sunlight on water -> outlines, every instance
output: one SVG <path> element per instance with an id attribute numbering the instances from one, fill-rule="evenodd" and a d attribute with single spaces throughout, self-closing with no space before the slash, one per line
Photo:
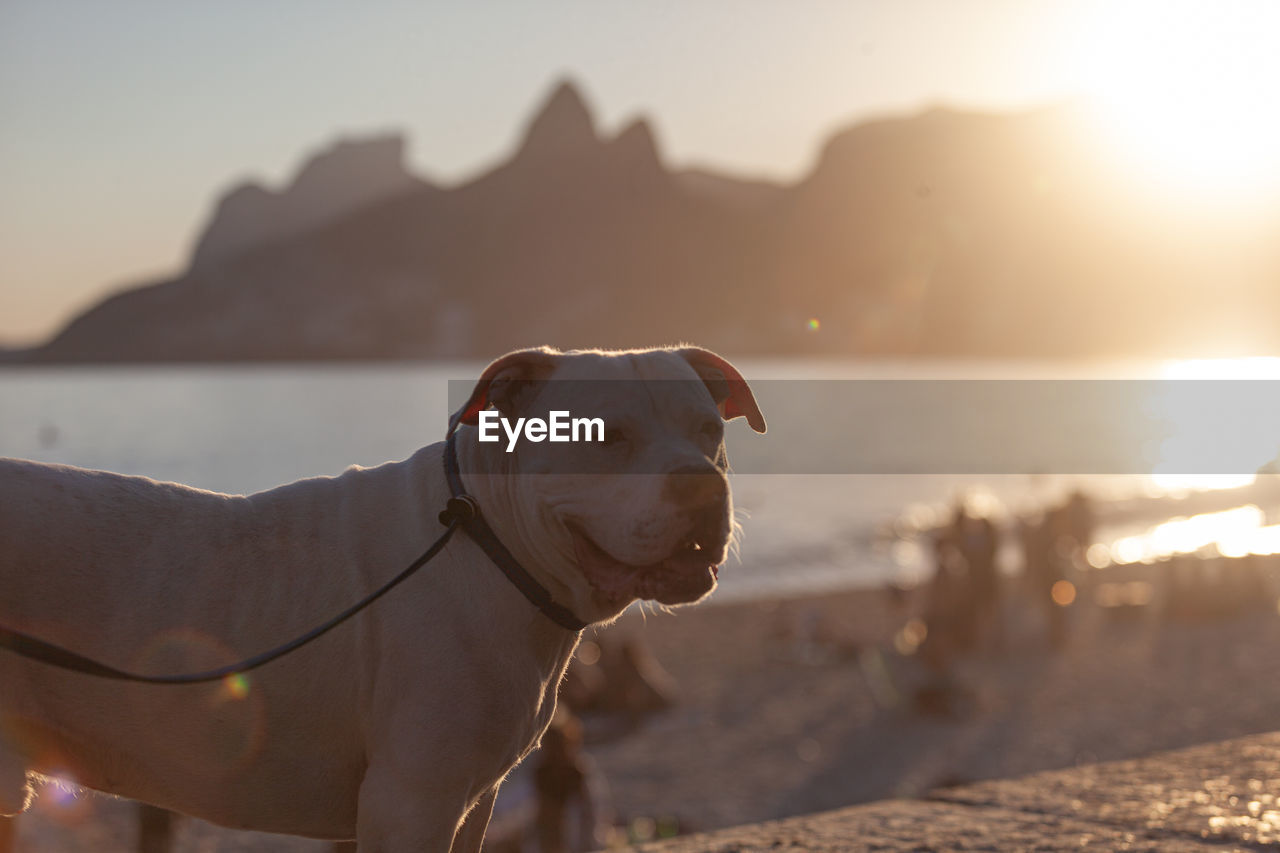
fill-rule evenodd
<path id="1" fill-rule="evenodd" d="M 1280 554 L 1280 523 L 1240 532 L 1239 535 L 1225 537 L 1218 542 L 1219 549 L 1225 557 L 1242 557 L 1247 554 L 1266 555 Z"/>
<path id="2" fill-rule="evenodd" d="M 1179 553 L 1190 553 L 1208 545 L 1228 539 L 1237 539 L 1258 528 L 1264 517 L 1262 512 L 1257 506 L 1247 505 L 1223 511 L 1203 514 L 1184 519 L 1174 519 L 1156 526 L 1148 537 L 1158 557 Z"/>
<path id="3" fill-rule="evenodd" d="M 1100 569 L 1111 562 L 1121 565 L 1158 560 L 1181 554 L 1189 554 L 1213 547 L 1224 557 L 1235 558 L 1250 554 L 1263 555 L 1280 554 L 1280 524 L 1264 525 L 1265 513 L 1256 505 L 1245 505 L 1222 511 L 1200 514 L 1186 518 L 1176 518 L 1158 525 L 1145 533 L 1123 537 L 1108 545 L 1091 547 L 1088 559 L 1091 565 Z"/>
<path id="4" fill-rule="evenodd" d="M 1152 471 L 1152 482 L 1160 488 L 1168 491 L 1234 488 L 1253 484 L 1258 469 L 1277 458 L 1280 453 L 1280 399 L 1258 399 L 1247 419 L 1232 421 L 1233 429 L 1223 430 L 1222 412 L 1210 405 L 1215 397 L 1196 382 L 1170 381 L 1151 404 L 1154 415 L 1166 422 L 1172 433 L 1159 446 L 1160 460 Z M 1169 380 L 1280 380 L 1280 357 L 1186 360 L 1167 363 L 1162 369 L 1162 378 Z M 1221 469 L 1221 473 L 1202 473 L 1207 461 Z"/>

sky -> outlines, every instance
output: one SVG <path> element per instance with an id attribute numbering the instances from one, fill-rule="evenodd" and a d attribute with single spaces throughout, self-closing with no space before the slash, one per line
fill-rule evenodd
<path id="1" fill-rule="evenodd" d="M 1169 82 L 1150 73 L 1187 64 L 1185 45 L 1200 45 L 1217 30 L 1217 46 L 1197 59 L 1234 76 L 1201 78 L 1199 96 L 1214 101 L 1232 80 L 1260 80 L 1258 63 L 1271 63 L 1270 29 L 1254 18 L 1267 4 L 1245 3 L 1223 16 L 1224 5 L 1139 2 L 1079 0 L 889 0 L 878 2 L 799 0 L 559 0 L 470 3 L 291 0 L 175 3 L 164 0 L 2 0 L 0 12 L 0 344 L 29 344 L 47 336 L 108 291 L 180 272 L 218 194 L 247 177 L 280 186 L 308 154 L 337 137 L 403 130 L 413 170 L 440 183 L 460 182 L 506 156 L 533 109 L 556 81 L 569 75 L 581 85 L 605 130 L 641 113 L 651 118 L 669 165 L 712 165 L 722 171 L 795 181 L 812 165 L 826 135 L 863 119 L 941 105 L 980 110 L 1017 110 L 1115 89 L 1130 98 Z M 1132 113 L 1123 97 L 1112 104 L 1119 128 Z"/>

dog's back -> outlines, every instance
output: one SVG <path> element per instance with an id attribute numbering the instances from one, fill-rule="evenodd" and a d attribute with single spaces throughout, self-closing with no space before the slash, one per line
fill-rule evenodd
<path id="1" fill-rule="evenodd" d="M 18 460 L 0 459 L 0 580 L 6 593 L 0 600 L 0 622 L 66 644 L 92 649 L 101 636 L 127 637 L 148 620 L 138 610 L 164 609 L 166 601 L 188 589 L 191 579 L 182 577 L 182 565 L 173 565 L 170 572 L 157 571 L 149 555 L 164 547 L 165 542 L 183 538 L 195 547 L 230 535 L 241 499 L 142 478 Z M 125 613 L 112 611 L 119 590 L 127 590 L 132 603 Z"/>
<path id="2" fill-rule="evenodd" d="M 380 490 L 405 478 L 392 464 L 381 469 L 353 469 L 339 478 L 315 478 L 244 498 L 112 473 L 2 459 L 0 474 L 0 623 L 128 671 L 152 674 L 198 671 L 231 663 L 291 638 L 367 591 L 356 566 L 370 564 L 385 573 L 406 555 L 371 558 L 348 533 L 356 516 L 376 540 L 376 518 L 368 505 Z M 166 801 L 165 781 L 179 776 L 208 778 L 209 798 L 289 795 L 314 804 L 333 797 L 324 786 L 362 758 L 349 726 L 358 681 L 347 677 L 347 695 L 337 695 L 315 670 L 351 672 L 350 633 L 323 637 L 310 647 L 243 679 L 190 686 L 139 685 L 63 671 L 0 649 L 0 766 L 0 806 L 21 805 L 14 765 L 183 810 L 187 803 Z M 305 728 L 308 746 L 327 737 L 323 753 L 291 743 L 295 726 L 272 698 L 285 692 L 315 709 Z M 257 770 L 260 761 L 277 750 L 304 754 L 316 767 L 293 766 L 287 781 Z M 354 791 L 331 806 L 343 824 L 353 821 Z M 156 789 L 121 789 L 117 779 L 148 780 Z M 194 809 L 217 819 L 217 804 Z M 287 822 L 289 809 L 282 803 L 277 813 Z M 204 796 L 189 784 L 182 790 Z M 229 814 L 243 810 L 228 802 Z"/>

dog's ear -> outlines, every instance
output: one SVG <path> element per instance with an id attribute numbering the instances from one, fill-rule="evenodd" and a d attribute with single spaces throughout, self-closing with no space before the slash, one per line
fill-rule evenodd
<path id="1" fill-rule="evenodd" d="M 727 360 L 708 350 L 697 347 L 684 347 L 675 351 L 688 362 L 707 387 L 716 403 L 724 420 L 728 421 L 738 417 L 745 417 L 752 429 L 759 433 L 765 433 L 767 428 L 764 417 L 747 382 Z"/>
<path id="2" fill-rule="evenodd" d="M 474 425 L 478 424 L 480 412 L 492 405 L 505 416 L 510 416 L 535 394 L 539 383 L 547 379 L 555 370 L 562 355 L 554 349 L 543 347 L 510 352 L 486 366 L 465 405 L 453 415 L 450 422 L 451 428 L 459 424 Z"/>

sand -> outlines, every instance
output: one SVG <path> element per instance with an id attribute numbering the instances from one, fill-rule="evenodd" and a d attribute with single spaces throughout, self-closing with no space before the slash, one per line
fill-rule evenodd
<path id="1" fill-rule="evenodd" d="M 891 621 L 892 607 L 883 593 L 854 592 L 812 599 L 745 605 L 649 618 L 643 631 L 655 653 L 681 685 L 684 700 L 678 708 L 652 720 L 640 735 L 593 749 L 598 764 L 611 781 L 617 808 L 622 817 L 674 815 L 688 829 L 708 829 L 793 815 L 892 796 L 918 796 L 937 786 L 1128 757 L 1280 727 L 1280 620 L 1272 598 L 1268 610 L 1228 622 L 1165 624 L 1140 616 L 1115 617 L 1080 603 L 1066 649 L 1049 651 L 1034 620 L 1027 617 L 1009 637 L 1006 655 L 965 659 L 956 668 L 956 680 L 974 691 L 966 713 L 951 718 L 922 714 L 912 708 L 913 687 L 926 683 L 927 671 L 910 658 L 904 658 L 864 640 L 862 653 L 785 639 L 819 619 L 827 619 L 832 634 L 863 639 Z M 882 663 L 897 691 L 896 705 L 879 675 Z"/>
<path id="2" fill-rule="evenodd" d="M 651 825 L 704 830 L 795 815 L 891 796 L 915 796 L 940 786 L 1120 758 L 1280 728 L 1280 622 L 1271 578 L 1270 598 L 1253 613 L 1228 619 L 1169 622 L 1151 607 L 1133 612 L 1100 609 L 1083 597 L 1071 609 L 1070 642 L 1059 652 L 1047 648 L 1037 613 L 1019 599 L 1006 606 L 1011 624 L 1004 653 L 972 656 L 958 663 L 953 676 L 967 697 L 950 717 L 920 713 L 911 697 L 931 677 L 916 657 L 895 652 L 893 634 L 908 614 L 882 590 L 857 590 L 802 598 L 683 609 L 672 613 L 629 614 L 599 637 L 606 644 L 624 635 L 640 637 L 676 681 L 680 699 L 674 708 L 647 718 L 628 736 L 589 744 L 590 753 L 609 785 L 619 821 L 644 831 Z M 129 804 L 88 794 L 69 800 L 46 793 L 20 822 L 20 852 L 132 850 L 133 810 Z M 196 821 L 182 821 L 176 849 L 188 853 L 230 850 L 289 853 L 328 849 L 324 844 L 220 830 Z M 606 730 L 609 720 L 588 720 L 588 732 Z"/>

